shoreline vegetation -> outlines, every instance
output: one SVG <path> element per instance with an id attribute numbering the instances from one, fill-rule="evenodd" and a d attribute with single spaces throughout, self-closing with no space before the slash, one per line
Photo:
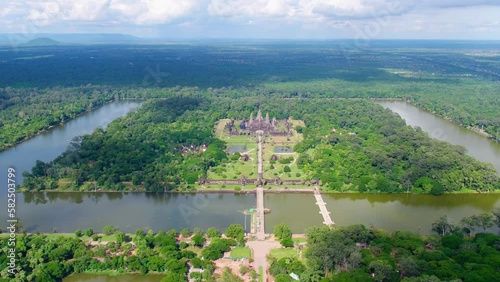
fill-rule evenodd
<path id="1" fill-rule="evenodd" d="M 117 102 L 116 100 L 112 99 L 94 107 L 91 109 L 86 109 L 83 111 L 75 113 L 75 117 L 69 118 L 57 124 L 48 126 L 47 128 L 44 128 L 33 134 L 25 137 L 20 141 L 14 144 L 7 144 L 6 147 L 1 149 L 0 153 L 23 143 L 30 140 L 31 139 L 52 129 L 64 126 L 66 124 L 71 121 L 83 116 L 104 106 L 110 103 Z"/>
<path id="2" fill-rule="evenodd" d="M 84 115 L 100 108 L 105 105 L 116 101 L 116 97 L 108 97 L 105 95 L 97 97 L 82 97 L 76 98 L 77 105 L 72 107 L 66 111 L 61 111 L 52 105 L 47 107 L 53 107 L 48 112 L 44 109 L 37 109 L 37 114 L 33 113 L 33 117 L 31 117 L 32 113 L 27 114 L 21 109 L 16 113 L 21 119 L 27 119 L 30 121 L 35 118 L 38 119 L 45 119 L 42 124 L 29 131 L 29 130 L 23 135 L 19 135 L 14 138 L 18 139 L 11 143 L 5 142 L 0 145 L 0 153 L 15 147 L 52 129 L 60 127 L 73 120 Z M 40 95 L 39 99 L 51 99 L 45 96 L 55 93 L 56 96 L 66 97 L 72 94 L 65 93 L 61 94 L 54 90 L 47 89 L 49 90 L 40 90 L 38 94 Z M 71 93 L 77 93 L 78 89 L 70 88 L 65 90 Z M 51 110 L 57 111 L 61 114 L 57 117 L 51 113 Z M 60 103 L 59 107 L 62 108 L 68 106 Z M 88 101 L 83 101 L 84 98 L 88 98 Z M 36 103 L 34 100 L 29 103 Z M 18 105 L 14 105 L 10 107 L 20 106 Z M 96 89 L 100 89 L 103 87 L 99 87 Z M 43 115 L 47 115 L 44 118 Z"/>
<path id="3" fill-rule="evenodd" d="M 158 191 L 134 190 L 105 190 L 101 189 L 94 191 L 90 190 L 76 191 L 70 191 L 62 189 L 60 190 L 47 190 L 35 191 L 22 189 L 18 189 L 16 193 L 37 193 L 41 192 L 48 193 L 143 193 L 176 194 L 189 194 L 220 193 L 243 194 L 256 194 L 255 187 L 247 187 L 249 188 L 239 189 L 230 188 L 224 189 L 204 189 L 182 190 Z M 296 189 L 272 188 L 264 188 L 265 193 L 277 194 L 281 193 L 300 194 L 313 194 L 315 189 L 311 188 Z M 324 194 L 380 194 L 409 195 L 407 194 L 416 195 L 422 195 L 422 194 L 410 192 L 376 192 L 368 193 L 370 192 L 347 191 L 325 191 L 321 190 L 320 193 Z M 500 190 L 489 191 L 483 192 L 469 189 L 469 190 L 446 192 L 441 195 L 460 194 L 476 194 L 480 195 L 485 194 L 496 194 L 500 193 Z M 439 196 L 438 194 L 433 196 Z"/>

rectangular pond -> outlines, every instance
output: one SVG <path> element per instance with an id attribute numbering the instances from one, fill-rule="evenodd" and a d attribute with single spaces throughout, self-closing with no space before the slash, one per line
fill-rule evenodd
<path id="1" fill-rule="evenodd" d="M 230 145 L 232 146 L 228 146 L 227 151 L 229 153 L 240 153 L 248 151 L 246 145 Z"/>
<path id="2" fill-rule="evenodd" d="M 277 153 L 293 153 L 293 149 L 289 146 L 275 146 L 274 148 L 274 152 Z"/>

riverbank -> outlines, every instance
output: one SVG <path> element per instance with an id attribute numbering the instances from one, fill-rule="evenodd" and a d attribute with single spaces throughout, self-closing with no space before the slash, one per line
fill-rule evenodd
<path id="1" fill-rule="evenodd" d="M 148 100 L 144 98 L 143 99 L 139 98 L 131 98 L 117 99 L 112 98 L 90 109 L 86 109 L 82 111 L 75 113 L 75 116 L 69 118 L 57 124 L 47 126 L 34 133 L 28 135 L 24 137 L 20 140 L 14 143 L 10 144 L 5 144 L 4 147 L 0 148 L 0 153 L 24 143 L 40 135 L 48 132 L 54 129 L 61 127 L 70 122 L 78 118 L 90 113 L 103 107 L 107 105 L 115 102 L 126 101 L 128 102 L 136 100 L 139 101 Z"/>
<path id="2" fill-rule="evenodd" d="M 495 136 L 476 126 L 467 126 L 457 121 L 452 118 L 429 109 L 420 104 L 413 100 L 409 99 L 405 100 L 402 100 L 418 108 L 431 114 L 435 115 L 448 121 L 465 129 L 469 130 L 487 138 L 491 139 L 498 142 L 500 139 L 495 138 Z"/>
<path id="3" fill-rule="evenodd" d="M 82 111 L 78 112 L 76 112 L 74 117 L 70 118 L 59 123 L 54 125 L 50 125 L 41 129 L 37 132 L 23 137 L 23 139 L 16 142 L 12 144 L 6 144 L 0 149 L 0 153 L 23 143 L 30 140 L 31 139 L 44 133 L 55 128 L 60 127 L 69 122 L 76 119 L 77 118 L 89 113 L 100 108 L 105 105 L 117 101 L 113 99 L 111 99 L 103 103 L 98 105 L 90 109 L 91 110 L 86 109 Z"/>
<path id="4" fill-rule="evenodd" d="M 236 189 L 232 188 L 220 189 L 216 189 L 202 188 L 190 190 L 151 191 L 141 190 L 124 190 L 120 191 L 116 190 L 105 190 L 101 189 L 93 190 L 82 190 L 77 191 L 61 189 L 33 191 L 22 189 L 17 190 L 18 193 L 37 193 L 41 192 L 46 193 L 76 193 L 74 194 L 83 193 L 124 193 L 139 194 L 143 193 L 152 194 L 203 194 L 218 193 L 241 194 L 255 194 L 256 187 L 247 186 L 243 189 Z M 288 189 L 282 188 L 268 188 L 264 187 L 264 193 L 283 194 L 310 194 L 314 192 L 313 188 Z M 383 194 L 392 195 L 431 195 L 433 194 L 417 193 L 396 193 L 380 192 L 372 193 L 353 191 L 330 191 L 320 190 L 320 194 L 348 194 L 371 195 Z M 475 190 L 464 190 L 452 192 L 446 192 L 442 194 L 443 195 L 466 194 L 500 194 L 500 188 L 489 192 L 482 192 Z M 440 195 L 433 195 L 437 197 L 442 196 Z"/>
<path id="5" fill-rule="evenodd" d="M 465 129 L 467 129 L 487 138 L 491 139 L 497 142 L 500 142 L 500 138 L 497 138 L 491 134 L 480 128 L 476 126 L 467 126 L 447 116 L 441 114 L 435 111 L 429 109 L 419 104 L 416 100 L 409 98 L 400 98 L 396 97 L 392 98 L 393 97 L 387 98 L 382 97 L 366 98 L 354 98 L 332 97 L 326 98 L 282 98 L 285 100 L 305 99 L 316 100 L 323 100 L 321 99 L 330 100 L 356 100 L 363 101 L 361 100 L 374 101 L 395 101 L 406 102 L 422 110 L 447 120 Z"/>

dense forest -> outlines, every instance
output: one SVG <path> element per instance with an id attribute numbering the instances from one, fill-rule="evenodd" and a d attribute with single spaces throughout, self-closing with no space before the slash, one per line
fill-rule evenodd
<path id="1" fill-rule="evenodd" d="M 171 96 L 175 94 L 196 93 L 201 97 L 223 97 L 238 98 L 246 96 L 257 96 L 310 99 L 317 98 L 394 98 L 407 100 L 420 107 L 449 118 L 465 127 L 481 128 L 495 137 L 500 129 L 500 116 L 498 112 L 500 105 L 499 82 L 460 80 L 452 82 L 412 82 L 384 84 L 369 82 L 351 82 L 335 79 L 306 82 L 277 82 L 256 86 L 235 88 L 229 87 L 200 89 L 196 87 L 183 87 L 161 88 L 156 87 L 138 88 L 131 88 L 87 85 L 79 87 L 23 88 L 0 88 L 0 152 L 42 131 L 58 125 L 113 100 L 132 99 L 164 98 L 166 92 Z"/>
<path id="2" fill-rule="evenodd" d="M 357 225 L 342 227 L 332 230 L 327 227 L 310 227 L 307 232 L 307 246 L 305 252 L 305 260 L 294 257 L 286 257 L 271 260 L 270 273 L 275 276 L 277 282 L 293 282 L 288 274 L 293 273 L 300 275 L 300 281 L 308 282 L 347 281 L 381 281 L 428 282 L 451 281 L 478 282 L 500 281 L 500 236 L 489 233 L 477 233 L 473 236 L 463 235 L 470 231 L 467 224 L 459 225 L 450 224 L 445 217 L 432 225 L 438 235 L 422 236 L 414 232 L 396 231 L 390 234 L 384 230 Z M 494 220 L 500 228 L 499 211 L 497 211 L 495 218 L 490 214 L 479 215 L 488 218 L 485 225 L 492 226 Z M 466 222 L 471 218 L 464 218 L 462 222 Z M 443 234 L 442 229 L 448 231 Z"/>
<path id="3" fill-rule="evenodd" d="M 260 109 L 279 119 L 291 117 L 305 121 L 306 128 L 296 128 L 304 134 L 304 140 L 296 145 L 294 150 L 300 154 L 296 164 L 312 179 L 317 178 L 321 180 L 322 189 L 328 191 L 387 192 L 391 193 L 404 192 L 440 194 L 465 190 L 488 192 L 500 188 L 500 180 L 492 165 L 481 163 L 466 154 L 464 148 L 432 139 L 424 132 L 405 125 L 404 121 L 390 111 L 367 101 L 308 99 L 283 99 L 264 96 L 233 98 L 201 95 L 199 91 L 193 90 L 174 97 L 145 103 L 137 113 L 132 113 L 111 123 L 107 129 L 97 129 L 94 133 L 74 139 L 67 151 L 50 163 L 38 162 L 31 172 L 25 175 L 24 189 L 35 191 L 61 189 L 84 190 L 135 190 L 158 191 L 196 189 L 195 182 L 206 175 L 208 168 L 221 164 L 228 158 L 223 141 L 213 137 L 213 128 L 218 120 L 224 118 L 243 118 Z M 183 151 L 183 147 L 191 148 L 187 153 Z M 171 92 L 164 92 L 165 97 L 171 96 Z M 203 144 L 207 150 L 201 150 Z"/>
<path id="4" fill-rule="evenodd" d="M 319 41 L 314 44 L 298 41 L 294 42 L 230 43 L 210 43 L 161 45 L 125 45 L 21 47 L 15 51 L 0 46 L 0 151 L 44 129 L 64 121 L 112 99 L 140 97 L 146 98 L 155 97 L 157 91 L 178 91 L 183 88 L 199 88 L 204 95 L 228 95 L 234 97 L 253 94 L 286 97 L 373 98 L 398 98 L 407 100 L 418 106 L 448 118 L 463 126 L 481 129 L 496 138 L 500 130 L 500 116 L 497 111 L 500 106 L 500 61 L 488 51 L 498 49 L 495 44 L 483 43 L 466 44 L 462 42 L 432 42 L 446 49 L 430 48 L 427 42 L 374 41 L 373 46 L 361 49 L 341 41 Z"/>
<path id="5" fill-rule="evenodd" d="M 74 273 L 104 273 L 108 274 L 131 273 L 139 273 L 144 274 L 153 273 L 165 275 L 161 282 L 186 282 L 188 276 L 193 279 L 212 282 L 227 281 L 242 281 L 233 279 L 238 277 L 226 271 L 221 274 L 214 274 L 215 267 L 212 261 L 221 258 L 224 252 L 229 251 L 232 246 L 242 245 L 243 227 L 239 225 L 230 225 L 225 232 L 226 236 L 222 239 L 220 231 L 214 228 L 209 228 L 206 233 L 197 228 L 192 233 L 187 229 L 180 231 L 172 230 L 155 233 L 151 230 L 145 231 L 138 229 L 135 234 L 126 234 L 116 229 L 112 226 L 104 226 L 103 233 L 97 234 L 91 229 L 77 230 L 74 235 L 68 234 L 19 234 L 16 239 L 17 265 L 15 277 L 9 276 L 7 264 L 8 237 L 0 238 L 2 253 L 0 257 L 0 262 L 2 266 L 0 281 L 29 281 L 42 282 L 61 281 L 61 279 Z M 199 270 L 188 275 L 189 268 L 194 268 Z M 255 270 L 251 270 L 251 275 L 256 276 Z"/>
<path id="6" fill-rule="evenodd" d="M 456 225 L 444 216 L 431 225 L 435 234 L 423 236 L 409 231 L 395 231 L 390 234 L 386 230 L 360 225 L 345 226 L 332 229 L 325 227 L 310 227 L 307 231 L 307 242 L 294 241 L 287 224 L 275 225 L 274 233 L 288 256 L 279 257 L 269 256 L 269 272 L 277 282 L 292 282 L 291 273 L 297 274 L 302 282 L 357 281 L 370 281 L 437 282 L 442 281 L 485 282 L 498 281 L 500 277 L 500 236 L 484 231 L 495 225 L 500 229 L 500 211 L 496 210 L 491 214 L 486 213 L 464 218 Z M 157 232 L 138 230 L 133 234 L 126 234 L 109 225 L 104 227 L 101 234 L 96 234 L 93 229 L 76 230 L 74 234 L 18 234 L 16 244 L 18 258 L 15 278 L 7 280 L 7 236 L 2 237 L 0 263 L 3 267 L 0 281 L 38 281 L 42 282 L 59 281 L 64 277 L 74 273 L 118 274 L 123 273 L 160 274 L 165 276 L 162 281 L 171 282 L 195 281 L 220 282 L 241 282 L 243 275 L 247 281 L 258 281 L 258 273 L 244 263 L 236 274 L 227 268 L 216 274 L 214 262 L 236 246 L 242 249 L 246 245 L 242 225 L 232 224 L 222 233 L 213 226 L 204 232 L 196 227 L 193 232 L 186 228 L 178 232 L 174 230 Z"/>

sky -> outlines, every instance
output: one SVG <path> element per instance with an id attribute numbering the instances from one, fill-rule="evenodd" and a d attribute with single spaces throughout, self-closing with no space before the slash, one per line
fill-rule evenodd
<path id="1" fill-rule="evenodd" d="M 487 39 L 500 40 L 500 0 L 54 0 L 16 0 L 0 2 L 0 33 L 36 34 L 41 33 L 118 33 L 129 34 L 141 37 L 164 38 L 241 38 L 318 39 L 352 38 L 360 40 L 379 39 Z"/>

